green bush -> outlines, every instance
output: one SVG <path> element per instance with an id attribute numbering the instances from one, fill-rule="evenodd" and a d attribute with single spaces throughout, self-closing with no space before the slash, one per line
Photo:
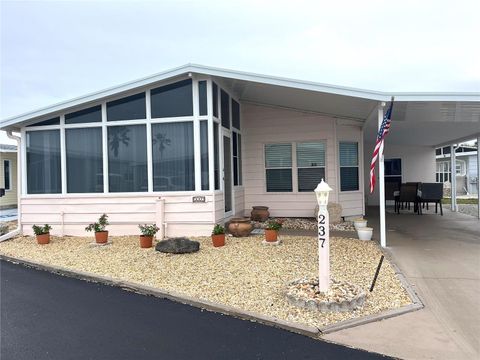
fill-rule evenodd
<path id="1" fill-rule="evenodd" d="M 44 226 L 40 226 L 34 225 L 32 227 L 33 230 L 35 235 L 38 235 L 49 234 L 49 232 L 52 228 L 50 225 L 46 224 Z"/>
<path id="2" fill-rule="evenodd" d="M 104 214 L 99 218 L 98 222 L 93 223 L 88 225 L 85 229 L 87 231 L 101 232 L 105 231 L 107 225 L 109 225 L 108 220 L 108 216 L 105 214 Z"/>
<path id="3" fill-rule="evenodd" d="M 142 224 L 138 225 L 138 226 L 143 236 L 147 236 L 152 237 L 159 231 L 159 228 L 155 225 L 157 224 L 152 224 L 150 225 L 146 224 L 140 225 Z"/>
<path id="4" fill-rule="evenodd" d="M 216 223 L 212 231 L 212 235 L 216 235 L 225 234 L 225 228 L 221 225 Z"/>

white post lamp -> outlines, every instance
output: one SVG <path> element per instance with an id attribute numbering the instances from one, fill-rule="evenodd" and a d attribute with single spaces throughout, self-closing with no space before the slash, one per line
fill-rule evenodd
<path id="1" fill-rule="evenodd" d="M 324 292 L 328 291 L 330 283 L 330 268 L 329 245 L 329 216 L 327 208 L 328 203 L 329 193 L 332 190 L 326 182 L 322 179 L 314 191 L 316 196 L 319 207 L 318 216 L 318 242 L 319 264 L 319 291 Z"/>

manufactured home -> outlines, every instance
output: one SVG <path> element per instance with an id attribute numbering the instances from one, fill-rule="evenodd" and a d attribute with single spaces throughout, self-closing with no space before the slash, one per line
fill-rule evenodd
<path id="1" fill-rule="evenodd" d="M 84 226 L 105 212 L 110 215 L 112 234 L 138 234 L 138 223 L 157 222 L 164 236 L 210 234 L 213 225 L 235 216 L 246 216 L 254 205 L 268 206 L 273 217 L 311 217 L 316 204 L 313 190 L 323 177 L 333 189 L 329 200 L 341 204 L 344 218 L 364 215 L 366 205 L 383 205 L 381 193 L 370 194 L 368 189 L 369 163 L 378 126 L 386 104 L 395 96 L 392 126 L 385 148 L 385 176 L 400 176 L 402 182 L 414 181 L 435 182 L 435 147 L 480 135 L 480 95 L 468 93 L 456 94 L 396 94 L 349 88 L 189 64 L 169 71 L 4 120 L 0 126 L 14 137 L 18 131 L 20 184 L 19 205 L 21 230 L 29 234 L 33 223 L 51 223 L 55 234 L 84 235 Z"/>
<path id="2" fill-rule="evenodd" d="M 13 208 L 17 208 L 17 201 L 18 197 L 17 192 L 17 147 L 14 145 L 4 144 L 0 144 L 0 210 Z"/>

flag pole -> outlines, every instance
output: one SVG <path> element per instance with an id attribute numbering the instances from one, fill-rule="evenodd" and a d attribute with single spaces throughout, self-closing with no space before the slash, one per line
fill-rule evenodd
<path id="1" fill-rule="evenodd" d="M 380 224 L 380 241 L 381 247 L 386 247 L 386 226 L 385 203 L 384 178 L 384 157 L 383 153 L 384 143 L 383 140 L 380 145 L 379 155 L 378 162 L 379 166 L 378 183 L 379 198 Z M 386 105 L 383 101 L 378 107 L 378 131 L 380 131 L 384 116 L 384 106 Z"/>

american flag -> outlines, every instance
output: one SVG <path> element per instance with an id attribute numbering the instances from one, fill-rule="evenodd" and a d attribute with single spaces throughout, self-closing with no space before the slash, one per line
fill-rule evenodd
<path id="1" fill-rule="evenodd" d="M 380 128 L 377 134 L 376 142 L 372 157 L 370 171 L 370 192 L 373 193 L 376 181 L 375 176 L 375 166 L 376 162 L 381 155 L 380 153 L 380 149 L 383 149 L 383 144 L 385 136 L 388 134 L 390 127 L 391 121 L 391 117 L 393 105 L 393 97 L 390 106 L 387 111 L 384 115 Z"/>

